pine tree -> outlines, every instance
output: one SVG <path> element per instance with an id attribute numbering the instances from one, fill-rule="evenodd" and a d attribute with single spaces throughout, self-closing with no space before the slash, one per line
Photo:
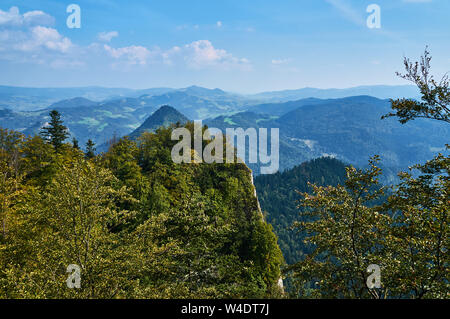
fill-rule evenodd
<path id="1" fill-rule="evenodd" d="M 67 127 L 63 125 L 63 121 L 61 120 L 61 116 L 59 112 L 53 109 L 49 114 L 51 119 L 49 125 L 42 128 L 40 133 L 42 137 L 50 143 L 54 147 L 55 151 L 58 151 L 68 136 L 68 132 Z"/>
<path id="2" fill-rule="evenodd" d="M 91 158 L 95 157 L 95 150 L 96 152 L 95 143 L 90 139 L 89 139 L 86 144 L 86 151 L 85 156 L 87 159 L 91 159 Z"/>
<path id="3" fill-rule="evenodd" d="M 72 140 L 73 148 L 76 149 L 80 149 L 79 147 L 78 140 L 74 137 Z"/>

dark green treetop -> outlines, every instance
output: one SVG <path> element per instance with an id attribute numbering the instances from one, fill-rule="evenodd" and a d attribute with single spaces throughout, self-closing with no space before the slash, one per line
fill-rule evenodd
<path id="1" fill-rule="evenodd" d="M 95 150 L 96 152 L 95 143 L 90 139 L 89 139 L 86 144 L 86 151 L 85 156 L 87 159 L 91 159 L 91 158 L 95 157 Z"/>
<path id="2" fill-rule="evenodd" d="M 48 126 L 43 127 L 41 130 L 40 135 L 46 140 L 54 147 L 55 151 L 58 151 L 61 147 L 63 143 L 69 135 L 67 127 L 63 125 L 63 120 L 62 122 L 60 113 L 56 110 L 52 110 L 49 114 L 50 118 L 51 118 Z"/>

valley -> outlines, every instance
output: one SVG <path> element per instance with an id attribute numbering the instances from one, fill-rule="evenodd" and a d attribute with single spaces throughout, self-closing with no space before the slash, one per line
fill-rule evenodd
<path id="1" fill-rule="evenodd" d="M 14 129 L 28 135 L 38 134 L 39 130 L 48 120 L 48 110 L 56 109 L 60 112 L 71 133 L 83 146 L 90 137 L 97 145 L 99 151 L 105 151 L 109 140 L 127 135 L 134 137 L 139 136 L 141 124 L 148 130 L 154 130 L 158 126 L 176 122 L 178 117 L 172 117 L 163 111 L 157 114 L 158 119 L 148 118 L 163 105 L 169 105 L 182 114 L 181 123 L 188 120 L 202 119 L 206 125 L 224 130 L 228 128 L 280 128 L 280 169 L 285 170 L 308 160 L 324 156 L 330 156 L 361 167 L 372 154 L 379 154 L 385 167 L 394 171 L 424 160 L 440 151 L 450 135 L 449 129 L 442 124 L 420 119 L 403 126 L 393 119 L 381 120 L 381 116 L 389 112 L 390 104 L 388 100 L 366 95 L 340 98 L 319 98 L 314 96 L 286 102 L 270 102 L 275 94 L 281 100 L 300 97 L 295 92 L 320 96 L 337 96 L 351 92 L 372 92 L 384 96 L 398 96 L 406 91 L 413 95 L 413 88 L 406 86 L 390 87 L 361 87 L 345 90 L 312 90 L 284 91 L 248 96 L 229 93 L 218 89 L 209 89 L 194 86 L 183 89 L 156 89 L 138 90 L 89 88 L 85 89 L 28 89 L 12 88 L 0 90 L 0 97 L 22 94 L 32 94 L 40 101 L 24 111 L 11 100 L 0 112 L 0 127 Z M 57 97 L 78 94 L 82 96 L 61 100 L 41 108 L 53 91 Z M 101 101 L 92 100 L 83 96 L 105 98 Z M 249 164 L 253 170 L 258 171 L 257 164 Z"/>

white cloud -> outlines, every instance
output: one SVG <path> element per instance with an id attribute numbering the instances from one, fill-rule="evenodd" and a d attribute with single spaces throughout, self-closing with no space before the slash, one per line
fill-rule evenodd
<path id="1" fill-rule="evenodd" d="M 224 49 L 215 48 L 209 40 L 200 40 L 182 45 L 176 45 L 168 49 L 162 49 L 157 47 L 151 48 L 136 44 L 120 47 L 115 47 L 106 43 L 119 35 L 119 31 L 108 31 L 102 32 L 97 35 L 99 42 L 86 46 L 76 46 L 69 38 L 64 36 L 56 29 L 48 25 L 53 23 L 54 18 L 42 11 L 31 11 L 21 14 L 16 6 L 6 11 L 0 10 L 0 59 L 9 60 L 18 63 L 30 63 L 48 65 L 55 68 L 91 66 L 101 63 L 105 66 L 121 67 L 126 66 L 142 66 L 151 64 L 163 66 L 175 65 L 181 68 L 195 69 L 214 68 L 224 69 L 239 68 L 247 69 L 251 67 L 249 61 L 245 58 L 239 58 Z M 217 27 L 222 27 L 222 21 L 217 21 Z"/>
<path id="2" fill-rule="evenodd" d="M 8 11 L 4 11 L 0 10 L 0 26 L 12 27 L 23 26 L 44 25 L 48 26 L 49 25 L 53 25 L 55 21 L 53 17 L 49 15 L 42 11 L 31 11 L 27 12 L 22 15 L 17 7 L 11 7 Z"/>
<path id="3" fill-rule="evenodd" d="M 0 25 L 4 26 L 13 25 L 21 25 L 22 23 L 22 17 L 19 12 L 19 9 L 16 7 L 11 7 L 9 11 L 4 11 L 0 10 Z"/>
<path id="4" fill-rule="evenodd" d="M 291 62 L 291 59 L 272 59 L 271 63 L 275 65 L 287 64 L 287 63 Z"/>
<path id="5" fill-rule="evenodd" d="M 58 51 L 64 53 L 68 51 L 72 46 L 71 40 L 66 37 L 63 37 L 56 29 L 42 26 L 35 26 L 31 30 L 32 37 L 29 42 L 24 44 L 25 46 L 28 45 L 35 48 L 40 47 L 46 48 L 50 50 Z"/>
<path id="6" fill-rule="evenodd" d="M 211 42 L 207 40 L 198 40 L 184 46 L 181 51 L 188 66 L 194 68 L 202 68 L 206 67 L 215 66 L 231 67 L 241 65 L 246 65 L 250 62 L 247 59 L 234 57 L 232 54 L 223 49 L 217 49 L 213 46 Z"/>
<path id="7" fill-rule="evenodd" d="M 25 60 L 30 61 L 36 58 L 42 58 L 47 55 L 51 61 L 50 55 L 55 54 L 67 54 L 74 46 L 70 39 L 61 35 L 56 29 L 43 26 L 34 26 L 34 27 L 24 30 L 9 29 L 0 31 L 0 47 L 2 48 L 0 51 L 4 53 L 0 57 L 12 60 Z"/>
<path id="8" fill-rule="evenodd" d="M 29 25 L 54 25 L 55 21 L 53 17 L 42 11 L 29 11 L 31 12 L 26 12 L 23 16 L 23 18 L 24 24 Z"/>
<path id="9" fill-rule="evenodd" d="M 105 42 L 110 42 L 114 37 L 118 37 L 119 33 L 116 31 L 111 31 L 109 32 L 103 32 L 99 33 L 97 37 L 100 41 Z"/>
<path id="10" fill-rule="evenodd" d="M 109 53 L 112 58 L 119 59 L 124 58 L 126 62 L 133 65 L 136 64 L 144 65 L 147 64 L 148 60 L 152 55 L 151 51 L 146 48 L 142 46 L 138 46 L 132 45 L 132 46 L 117 48 L 113 48 L 105 44 L 104 49 Z"/>
<path id="11" fill-rule="evenodd" d="M 249 61 L 244 58 L 238 58 L 229 53 L 225 50 L 215 48 L 209 40 L 199 40 L 182 46 L 175 46 L 167 50 L 163 50 L 158 47 L 151 49 L 141 46 L 131 46 L 119 48 L 114 48 L 108 45 L 103 46 L 104 50 L 113 58 L 131 65 L 137 64 L 141 65 L 158 63 L 168 65 L 172 65 L 185 66 L 192 69 L 200 69 L 214 67 L 230 68 L 240 66 L 249 66 Z"/>
<path id="12" fill-rule="evenodd" d="M 66 55 L 70 50 L 74 46 L 69 38 L 63 36 L 55 29 L 48 26 L 54 23 L 54 18 L 43 11 L 31 11 L 20 14 L 18 7 L 12 7 L 7 11 L 0 10 L 0 58 L 17 62 L 31 62 L 41 64 L 54 61 L 62 55 Z"/>
<path id="13" fill-rule="evenodd" d="M 223 62 L 227 60 L 232 59 L 232 56 L 223 49 L 218 49 L 214 48 L 211 42 L 207 40 L 198 40 L 200 41 L 195 41 L 189 44 L 185 45 L 184 50 L 186 54 L 186 61 L 193 66 L 199 67 L 218 63 Z"/>

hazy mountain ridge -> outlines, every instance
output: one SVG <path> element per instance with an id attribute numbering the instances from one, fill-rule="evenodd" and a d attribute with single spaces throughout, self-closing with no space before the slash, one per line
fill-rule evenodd
<path id="1" fill-rule="evenodd" d="M 420 93 L 416 87 L 412 85 L 398 85 L 394 86 L 386 85 L 374 85 L 370 86 L 360 86 L 342 89 L 336 89 L 332 88 L 328 89 L 308 88 L 309 87 L 293 90 L 287 90 L 268 92 L 264 92 L 252 95 L 248 97 L 266 100 L 273 102 L 283 102 L 314 97 L 312 98 L 331 99 L 342 98 L 351 96 L 368 95 L 378 98 L 383 99 L 406 97 L 411 98 L 418 98 Z"/>
<path id="2" fill-rule="evenodd" d="M 68 88 L 32 88 L 26 87 L 0 86 L 0 108 L 8 108 L 17 111 L 35 111 L 49 107 L 50 105 L 59 101 L 81 97 L 99 102 L 100 101 L 120 96 L 128 95 L 133 93 L 132 89 L 116 88 L 90 87 Z"/>
<path id="3" fill-rule="evenodd" d="M 132 92 L 139 97 L 122 97 L 114 99 L 107 99 L 100 102 L 81 97 L 76 97 L 58 101 L 38 110 L 28 111 L 21 111 L 22 107 L 16 108 L 10 105 L 0 114 L 0 127 L 18 130 L 27 134 L 37 134 L 48 119 L 49 110 L 55 109 L 60 112 L 72 135 L 76 137 L 83 145 L 90 137 L 98 144 L 103 144 L 114 136 L 122 136 L 127 135 L 137 128 L 162 105 L 170 104 L 193 119 L 202 118 L 240 110 L 241 103 L 237 101 L 238 98 L 218 89 L 212 90 L 195 87 L 190 87 L 179 91 L 170 89 L 152 89 Z M 57 97 L 75 91 L 79 93 L 88 92 L 83 89 L 53 89 L 9 88 L 3 86 L 3 93 L 8 92 L 14 94 L 19 94 L 24 91 L 27 95 L 42 91 L 41 95 L 48 101 L 48 95 L 55 91 Z M 200 94 L 211 97 L 211 99 L 195 96 L 190 94 Z M 223 101 L 219 103 L 212 99 L 214 96 Z M 151 95 L 156 93 L 162 95 Z"/>
<path id="4" fill-rule="evenodd" d="M 249 106 L 263 103 L 284 102 L 309 98 L 318 98 L 325 99 L 359 95 L 369 95 L 380 98 L 409 97 L 417 97 L 418 93 L 414 86 L 365 86 L 343 89 L 326 89 L 304 88 L 296 90 L 288 90 L 268 92 L 253 94 L 242 94 L 227 92 L 217 88 L 211 89 L 195 86 L 180 89 L 170 88 L 156 88 L 142 89 L 91 87 L 57 88 L 40 88 L 5 86 L 0 86 L 0 108 L 7 108 L 16 111 L 33 111 L 44 109 L 57 102 L 81 97 L 96 102 L 107 102 L 127 97 L 133 98 L 157 96 L 161 96 L 169 93 L 180 92 L 207 100 L 212 100 L 220 104 L 234 103 L 234 106 Z"/>
<path id="5" fill-rule="evenodd" d="M 289 168 L 308 160 L 322 156 L 332 156 L 356 165 L 364 165 L 370 155 L 380 154 L 388 167 L 402 167 L 424 160 L 439 151 L 446 142 L 445 137 L 450 136 L 448 129 L 429 121 L 414 121 L 402 127 L 395 119 L 380 120 L 381 116 L 390 110 L 390 101 L 367 96 L 358 96 L 339 99 L 324 99 L 310 98 L 280 103 L 251 104 L 256 100 L 249 100 L 239 95 L 231 94 L 219 89 L 209 89 L 194 86 L 178 90 L 162 88 L 134 91 L 133 94 L 146 93 L 136 97 L 123 97 L 98 102 L 82 97 L 73 98 L 56 102 L 45 109 L 33 111 L 0 110 L 0 127 L 14 129 L 30 135 L 37 134 L 42 126 L 47 122 L 49 109 L 58 109 L 71 134 L 77 138 L 82 146 L 90 138 L 99 146 L 104 144 L 114 136 L 118 137 L 131 134 L 143 124 L 147 118 L 163 105 L 170 105 L 188 119 L 204 119 L 204 124 L 223 129 L 229 127 L 280 128 L 280 169 Z M 51 94 L 52 89 L 43 89 L 45 94 Z M 259 165 L 249 164 L 254 171 Z M 24 89 L 32 92 L 42 89 Z M 1 87 L 0 93 L 9 90 Z M 11 88 L 13 92 L 17 93 L 18 88 Z M 149 130 L 153 130 L 155 125 L 150 125 Z"/>
<path id="6" fill-rule="evenodd" d="M 425 161 L 438 152 L 442 150 L 450 135 L 450 129 L 443 124 L 430 120 L 416 120 L 404 125 L 392 118 L 381 120 L 381 116 L 389 112 L 390 104 L 388 100 L 382 100 L 368 96 L 358 96 L 347 98 L 323 101 L 312 105 L 299 103 L 299 107 L 279 117 L 252 113 L 240 113 L 229 116 L 206 120 L 206 125 L 217 127 L 223 130 L 227 127 L 241 127 L 245 129 L 251 127 L 280 128 L 280 169 L 284 170 L 311 159 L 323 156 L 330 156 L 358 166 L 365 166 L 369 157 L 378 154 L 382 159 L 382 165 L 395 171 L 399 168 L 405 168 L 410 165 Z M 258 165 L 248 164 L 257 173 Z"/>

